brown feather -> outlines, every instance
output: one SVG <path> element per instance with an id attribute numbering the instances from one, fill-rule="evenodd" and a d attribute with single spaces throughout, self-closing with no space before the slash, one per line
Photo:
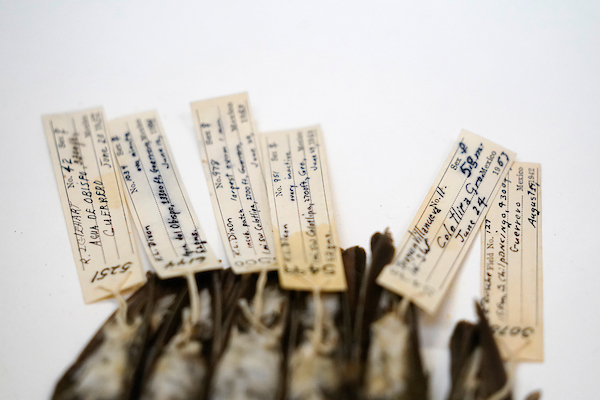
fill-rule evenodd
<path id="1" fill-rule="evenodd" d="M 491 330 L 481 306 L 476 302 L 476 310 L 479 320 L 476 325 L 462 320 L 457 324 L 451 338 L 450 344 L 451 358 L 451 386 L 449 400 L 461 400 L 470 392 L 477 399 L 486 399 L 503 388 L 507 381 L 507 375 L 501 357 Z M 512 400 L 512 395 L 508 394 L 503 400 Z"/>
<path id="2" fill-rule="evenodd" d="M 492 332 L 484 312 L 477 301 L 475 304 L 479 320 L 478 324 L 480 339 L 480 345 L 482 349 L 482 361 L 480 373 L 481 387 L 481 397 L 486 399 L 503 388 L 507 381 L 507 376 L 502 359 Z M 512 399 L 510 395 L 504 399 Z"/>
<path id="3" fill-rule="evenodd" d="M 367 350 L 369 346 L 369 331 L 371 323 L 375 320 L 376 314 L 374 311 L 378 309 L 379 302 L 383 288 L 376 284 L 376 279 L 385 266 L 389 264 L 393 259 L 395 251 L 391 234 L 386 230 L 383 234 L 378 232 L 373 235 L 371 239 L 371 261 L 361 288 L 360 303 L 357 308 L 355 344 L 358 348 L 357 353 L 362 364 L 367 355 Z"/>
<path id="4" fill-rule="evenodd" d="M 361 283 L 364 276 L 366 265 L 366 253 L 364 249 L 358 246 L 343 250 L 342 255 L 346 277 L 347 285 L 347 299 L 352 320 L 354 319 L 359 299 Z"/>
<path id="5" fill-rule="evenodd" d="M 534 391 L 527 396 L 525 400 L 540 400 L 541 398 L 541 392 L 539 391 Z"/>
<path id="6" fill-rule="evenodd" d="M 419 400 L 428 398 L 428 375 L 424 369 L 420 348 L 419 324 L 418 323 L 418 311 L 415 306 L 410 304 L 406 317 L 406 322 L 409 328 L 408 364 L 408 369 L 406 377 L 407 381 L 407 386 L 405 400 Z"/>

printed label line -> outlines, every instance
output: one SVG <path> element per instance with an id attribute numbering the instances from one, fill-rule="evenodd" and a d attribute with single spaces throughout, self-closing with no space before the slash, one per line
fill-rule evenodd
<path id="1" fill-rule="evenodd" d="M 135 254 L 135 248 L 133 243 L 132 236 L 133 227 L 130 226 L 130 222 L 126 215 L 127 206 L 124 202 L 124 197 L 122 193 L 121 183 L 119 175 L 120 171 L 118 173 L 117 168 L 119 164 L 116 160 L 116 156 L 114 156 L 112 146 L 107 143 L 107 146 L 109 150 L 111 165 L 116 166 L 113 168 L 113 172 L 115 179 L 116 185 L 122 212 L 125 223 L 128 233 L 128 238 L 130 245 L 132 253 Z M 116 241 L 116 232 L 113 227 L 114 236 Z M 104 126 L 106 127 L 106 123 Z M 107 139 L 110 140 L 110 138 Z"/>
<path id="2" fill-rule="evenodd" d="M 443 181 L 445 177 L 448 170 L 452 164 L 452 160 L 456 157 L 456 154 L 460 148 L 459 144 L 463 141 L 464 137 L 462 137 L 460 142 L 457 145 L 456 149 L 451 158 L 449 158 L 450 162 L 448 163 L 443 175 L 438 182 L 436 186 L 438 188 L 440 188 L 440 185 Z M 427 211 L 427 207 L 425 207 L 422 212 L 417 221 L 417 224 L 414 225 L 414 229 L 418 229 L 418 223 L 420 223 L 424 216 Z M 409 241 L 406 241 L 401 248 L 400 251 L 397 251 L 397 254 L 402 254 L 409 243 Z M 433 198 L 437 192 L 437 190 L 432 193 L 432 194 L 426 203 L 431 204 Z M 460 192 L 460 189 L 457 194 L 453 203 L 455 202 L 457 197 Z M 469 178 L 467 177 L 463 183 L 463 187 L 465 181 Z M 441 222 L 443 223 L 446 219 Z"/>
<path id="3" fill-rule="evenodd" d="M 98 180 L 102 185 L 103 189 L 105 186 L 103 180 L 103 176 L 102 171 L 98 162 L 98 154 L 96 150 L 94 133 L 93 135 L 92 131 L 90 126 L 90 138 L 92 145 L 92 150 L 94 154 L 94 159 L 98 173 Z M 99 232 L 98 236 L 101 245 L 103 257 L 106 265 L 106 260 L 102 238 Z M 117 254 L 117 258 L 120 258 L 118 247 L 117 243 L 115 241 L 115 249 Z M 98 231 L 100 232 L 98 223 L 98 219 L 96 217 L 95 222 L 98 227 Z M 93 202 L 92 205 L 94 211 L 94 215 L 97 217 L 95 208 Z M 89 190 L 92 192 L 92 198 L 95 191 L 96 190 L 92 191 L 90 186 Z M 73 124 L 75 129 L 75 120 L 73 117 Z M 115 236 L 113 232 L 113 239 Z M 105 126 L 104 122 L 102 126 Z M 106 205 L 108 206 L 108 201 Z M 89 185 L 89 179 L 88 182 Z M 110 207 L 109 208 L 110 213 Z"/>
<path id="4" fill-rule="evenodd" d="M 114 176 L 123 217 L 128 233 L 131 233 L 132 229 L 129 225 L 129 220 L 127 217 L 126 212 L 127 208 L 124 202 L 124 197 L 121 192 L 121 187 L 116 167 L 118 164 L 115 160 L 112 148 L 109 143 L 110 138 L 107 125 L 103 115 L 102 116 L 102 125 L 105 131 L 105 144 L 107 149 L 108 159 Z M 112 224 L 112 211 L 109 206 L 109 210 L 111 219 L 111 228 L 113 232 L 113 238 L 118 259 L 120 257 L 120 253 L 118 245 L 119 241 L 117 238 L 117 233 Z M 135 254 L 135 251 L 132 239 L 132 234 L 127 234 L 132 253 Z M 104 187 L 103 179 L 99 179 L 103 184 Z"/>
<path id="5" fill-rule="evenodd" d="M 146 169 L 144 162 L 142 158 L 142 153 L 140 153 L 135 142 L 135 136 L 131 133 L 132 131 L 130 125 L 128 121 L 125 121 L 128 132 L 131 136 L 131 144 L 134 146 L 135 152 L 138 156 L 142 169 L 152 195 L 153 200 L 159 213 L 161 217 L 161 221 L 167 236 L 169 239 L 169 243 L 174 252 L 176 257 L 178 257 L 178 253 L 176 249 L 168 229 L 163 215 L 159 205 L 157 201 L 156 196 L 152 187 L 152 184 L 147 174 Z M 165 191 L 168 197 L 171 204 L 171 198 L 168 193 L 168 192 L 165 186 Z M 161 177 L 163 176 L 156 167 Z M 133 204 L 133 198 L 131 199 Z M 138 216 L 139 219 L 139 213 Z"/>
<path id="6" fill-rule="evenodd" d="M 172 177 L 175 179 L 179 193 L 192 223 L 196 232 L 199 233 L 199 230 L 194 217 L 192 213 L 183 190 L 183 188 L 180 182 L 177 174 L 174 168 L 168 168 Z M 174 164 L 170 157 L 170 149 L 165 142 L 163 146 L 166 150 L 164 156 L 172 167 Z M 159 139 L 162 143 L 164 136 L 164 134 L 159 124 L 157 122 L 156 126 L 160 133 L 159 135 Z M 200 240 L 200 245 L 203 251 L 206 251 L 203 243 L 201 242 L 204 240 Z M 199 239 L 203 239 L 199 236 L 198 234 Z"/>
<path id="7" fill-rule="evenodd" d="M 135 215 L 137 219 L 139 222 L 140 226 L 143 226 L 142 222 L 140 218 L 139 213 L 137 209 L 137 207 L 134 201 L 133 202 L 132 194 L 127 191 L 127 194 L 128 196 L 131 200 L 131 204 L 134 210 Z M 146 242 L 146 246 L 150 248 L 151 247 L 149 243 L 148 242 L 147 237 L 143 237 Z M 159 261 L 153 253 L 152 254 L 155 261 Z"/>
<path id="8" fill-rule="evenodd" d="M 231 180 L 232 178 L 233 180 L 237 194 L 238 201 L 240 205 L 241 209 L 240 210 L 243 217 L 246 222 L 247 218 L 241 198 L 239 190 L 239 186 L 236 180 L 235 176 L 235 172 L 232 168 Z M 247 234 L 250 239 L 251 246 L 256 256 L 256 249 L 252 235 L 248 226 L 246 230 Z M 227 154 L 230 154 L 231 150 L 227 137 L 227 134 L 224 129 L 222 131 L 225 144 L 227 150 Z M 223 125 L 223 120 L 221 111 L 221 107 L 217 107 L 218 115 L 218 119 L 220 123 L 219 126 L 222 127 Z"/>
<path id="9" fill-rule="evenodd" d="M 253 130 L 250 135 L 252 137 L 252 141 L 255 145 L 256 151 L 256 158 L 258 166 L 260 170 L 260 176 L 264 179 L 265 174 L 260 155 L 260 148 L 261 144 Z M 244 103 L 245 109 L 248 111 L 247 116 L 250 126 L 255 127 L 253 118 L 252 113 L 249 112 L 250 108 L 248 99 Z M 266 202 L 268 206 L 268 198 Z M 266 181 L 265 184 L 266 187 Z M 266 195 L 266 190 L 265 193 Z"/>
<path id="10" fill-rule="evenodd" d="M 195 230 L 198 231 L 195 221 L 186 201 L 185 196 L 174 169 L 167 166 L 168 175 L 164 175 L 157 162 L 156 168 L 160 177 L 163 182 L 164 190 L 169 200 L 169 204 L 175 206 L 173 199 L 165 182 L 169 180 L 169 176 L 175 178 L 181 199 L 176 199 L 183 201 L 186 207 L 190 219 Z M 146 134 L 140 130 L 140 134 L 145 136 L 151 151 L 153 151 L 152 147 L 154 146 L 158 147 L 159 153 L 170 163 L 167 165 L 174 165 L 169 156 L 170 152 L 165 142 L 163 143 L 164 134 L 158 122 L 153 125 L 156 127 L 158 134 L 158 140 L 164 145 L 158 145 L 157 141 L 150 140 L 150 137 L 153 133 Z M 187 240 L 183 231 L 182 222 L 178 222 L 185 248 L 190 248 Z M 142 118 L 138 118 L 138 123 L 143 126 Z M 150 185 L 154 197 L 156 202 L 156 196 Z M 133 141 L 135 142 L 136 137 L 132 135 Z M 131 132 L 128 121 L 127 123 L 128 129 Z M 160 213 L 160 208 L 157 202 L 156 204 Z M 163 152 L 160 152 L 160 149 L 167 149 Z M 138 138 L 143 142 L 142 137 Z M 178 255 L 177 250 L 175 255 Z M 137 151 L 137 144 L 136 146 L 136 153 Z"/>
<path id="11" fill-rule="evenodd" d="M 208 145 L 205 139 L 206 136 L 204 130 L 203 125 L 211 126 L 208 124 L 203 124 L 200 115 L 199 110 L 196 110 L 198 120 L 202 135 L 204 146 L 201 146 L 206 155 L 207 163 L 210 169 L 211 161 L 213 161 L 208 152 Z M 209 170 L 209 174 L 211 178 L 211 182 L 213 186 L 215 192 L 214 196 L 216 200 L 223 224 L 223 229 L 225 229 L 226 223 L 222 210 L 218 194 L 217 195 L 213 174 Z M 229 234 L 225 230 L 225 236 L 227 237 L 233 259 L 237 256 L 235 251 L 233 249 Z M 241 254 L 238 255 L 241 256 Z"/>
<path id="12" fill-rule="evenodd" d="M 73 232 L 76 232 L 75 224 L 72 217 L 71 206 L 72 202 L 70 198 L 69 194 L 65 180 L 65 176 L 62 170 L 62 165 L 60 165 L 62 179 L 66 197 L 69 204 L 69 211 L 70 219 L 72 223 L 73 227 Z M 62 157 L 61 157 L 56 138 L 56 130 L 53 121 L 49 119 L 49 123 L 53 134 L 54 142 L 56 150 L 59 163 L 60 164 L 62 163 Z M 78 250 L 80 257 L 80 261 L 83 271 L 85 271 L 84 258 L 81 252 L 80 246 L 78 244 Z"/>
<path id="13" fill-rule="evenodd" d="M 305 180 L 308 187 L 309 204 L 313 204 L 313 197 L 312 193 L 311 182 L 309 174 L 309 169 L 306 154 L 306 143 L 305 139 L 304 132 L 301 131 L 297 132 L 297 136 L 302 142 L 303 161 L 305 165 Z M 313 254 L 313 261 L 322 262 L 321 257 L 320 251 L 322 242 L 321 244 L 320 238 L 318 234 L 318 227 L 320 225 L 315 222 L 315 236 L 317 249 L 315 253 L 317 258 L 315 261 Z M 300 203 L 298 197 L 296 196 L 298 207 Z M 304 214 L 301 215 L 304 216 Z"/>
<path id="14" fill-rule="evenodd" d="M 523 248 L 522 244 L 525 239 L 524 237 L 525 229 L 521 229 L 520 233 L 521 235 L 521 241 L 519 244 L 519 249 L 521 261 L 520 266 L 521 266 L 520 271 L 521 278 L 520 279 L 521 298 L 520 305 L 520 324 L 524 324 L 523 308 L 524 300 L 523 302 L 524 296 L 524 278 L 523 274 L 524 270 L 523 253 Z M 523 215 L 524 206 L 523 199 L 524 199 L 522 194 L 521 199 L 521 216 Z M 521 217 L 521 221 L 523 218 Z"/>
<path id="15" fill-rule="evenodd" d="M 540 325 L 539 324 L 538 318 L 539 308 L 539 298 L 540 300 L 539 291 L 539 263 L 540 265 L 539 258 L 539 237 L 540 235 L 539 230 L 541 225 L 539 221 L 536 227 L 536 264 L 535 268 L 536 274 L 535 278 L 536 284 L 536 297 L 535 295 L 536 300 L 535 315 L 536 326 Z M 540 176 L 539 168 L 536 168 L 536 183 L 539 189 L 540 183 Z M 541 209 L 541 205 L 540 207 L 539 204 L 541 197 L 538 193 L 537 197 L 538 201 L 538 208 Z"/>
<path id="16" fill-rule="evenodd" d="M 81 148 L 81 143 L 79 140 L 76 125 L 75 118 L 72 118 L 73 132 L 76 137 L 75 137 L 78 147 Z M 86 169 L 89 169 L 85 165 L 84 158 L 82 155 L 81 160 L 82 166 L 84 167 L 84 171 L 86 174 L 86 179 L 88 187 L 91 195 L 91 188 L 89 184 L 89 179 L 87 179 L 88 175 Z M 106 266 L 106 258 L 104 248 L 100 234 L 97 235 L 100 241 L 100 246 L 103 258 L 104 263 Z M 94 206 L 93 196 L 89 196 L 92 198 L 91 209 L 93 210 L 93 214 L 96 215 L 95 204 Z M 93 153 L 93 158 L 95 159 L 97 155 L 94 148 L 92 148 Z M 92 137 L 92 146 L 93 144 L 93 138 L 90 130 L 90 137 Z M 100 171 L 98 171 L 98 172 L 101 177 Z M 95 221 L 97 225 L 97 220 L 95 220 Z M 85 140 L 85 133 L 84 138 Z M 80 153 L 83 154 L 83 152 Z M 81 182 L 80 183 L 81 186 Z"/>
<path id="17" fill-rule="evenodd" d="M 173 198 L 171 195 L 163 177 L 165 176 L 162 171 L 157 162 L 155 167 L 161 180 L 170 205 L 175 206 L 173 202 Z M 186 238 L 183 232 L 182 224 L 178 218 L 177 223 L 180 234 L 180 235 L 184 243 L 184 247 L 189 249 L 190 247 Z M 146 154 L 150 159 L 149 149 L 153 154 L 152 144 L 153 144 L 148 135 L 145 135 L 148 144 L 144 143 L 147 148 Z M 160 208 L 156 199 L 156 195 L 153 190 L 151 184 L 150 186 L 156 205 L 160 213 Z M 176 255 L 179 253 L 175 250 L 173 239 L 169 235 L 172 245 L 175 251 Z M 135 144 L 135 136 L 132 136 L 132 140 Z M 144 169 L 145 175 L 146 173 L 145 167 Z M 136 146 L 136 153 L 137 151 L 137 144 Z M 176 228 L 171 227 L 172 230 Z M 142 139 L 140 136 L 140 140 Z M 128 127 L 129 130 L 129 124 Z M 161 215 L 162 218 L 162 212 Z"/>
<path id="18" fill-rule="evenodd" d="M 292 174 L 293 185 L 295 194 L 296 212 L 298 219 L 303 252 L 305 262 L 308 262 L 308 258 L 306 253 L 306 249 L 303 229 L 302 228 L 299 206 L 299 199 L 297 195 L 297 188 L 295 180 L 294 156 L 292 151 L 291 146 L 289 135 L 286 135 L 288 145 L 288 149 L 290 156 L 290 166 Z"/>
<path id="19" fill-rule="evenodd" d="M 451 276 L 450 271 L 454 270 L 454 265 L 457 263 L 454 261 L 442 280 L 442 283 L 438 286 L 437 290 L 441 289 L 444 285 L 448 276 Z M 489 207 L 488 206 L 484 206 L 475 220 L 475 224 L 473 224 L 473 228 L 474 228 L 482 224 L 479 221 L 483 215 L 485 217 L 485 213 L 482 211 Z M 440 254 L 433 267 L 435 269 L 440 261 L 440 259 L 443 253 L 449 246 L 445 246 Z M 500 179 L 497 179 L 489 195 L 490 197 L 496 191 L 496 187 L 500 181 Z M 463 247 L 458 253 L 456 260 L 462 259 L 460 256 L 465 249 L 467 247 L 463 245 Z M 498 176 L 502 175 L 506 169 L 509 163 L 505 163 L 501 171 Z M 472 231 L 468 234 L 470 235 L 474 232 Z M 457 230 L 460 223 L 456 226 Z M 472 200 L 475 195 L 470 199 Z M 488 199 L 488 204 L 490 201 Z M 462 191 L 462 187 L 460 190 Z M 508 275 L 506 278 L 508 279 Z M 461 220 L 462 223 L 462 217 Z"/>
<path id="20" fill-rule="evenodd" d="M 444 285 L 448 277 L 451 276 L 450 271 L 454 270 L 457 263 L 455 261 L 449 271 L 445 275 L 440 286 L 438 286 L 438 291 Z M 486 215 L 482 212 L 487 206 L 482 209 L 475 222 L 474 227 L 476 227 L 481 224 L 479 221 L 481 217 Z M 464 246 L 459 252 L 457 256 L 456 260 L 461 259 L 462 260 L 461 256 L 464 251 L 469 250 Z M 501 181 L 498 178 L 495 184 L 490 192 L 490 197 L 495 192 L 497 184 Z M 500 177 L 506 168 L 507 168 L 508 164 L 507 162 L 502 169 L 501 173 L 498 173 Z M 435 264 L 439 263 L 439 257 Z M 490 202 L 490 200 L 487 201 Z M 508 280 L 508 275 L 507 278 Z"/>
<path id="21" fill-rule="evenodd" d="M 313 138 L 315 141 L 315 154 L 319 163 L 319 168 L 321 179 L 321 184 L 327 218 L 328 223 L 330 227 L 333 227 L 333 222 L 330 213 L 329 207 L 329 203 L 327 199 L 327 192 L 325 184 L 325 179 L 323 175 L 322 159 L 321 154 L 321 148 L 319 140 L 319 136 L 314 130 L 310 130 L 307 132 L 311 133 L 312 131 Z M 334 251 L 333 254 L 334 256 L 332 260 L 327 260 L 325 261 L 335 262 L 338 258 L 338 251 Z M 331 230 L 327 234 L 331 234 Z M 307 166 L 307 171 L 309 169 Z"/>
<path id="22" fill-rule="evenodd" d="M 457 220 L 457 225 L 455 231 L 453 231 L 449 238 L 447 243 L 442 249 L 435 263 L 431 269 L 426 277 L 425 282 L 429 282 L 431 276 L 435 270 L 439 262 L 445 251 L 449 246 L 451 240 L 455 238 L 454 233 L 459 227 L 464 218 L 465 212 L 463 212 L 462 217 L 461 215 L 458 222 Z M 445 223 L 448 219 L 448 214 L 449 216 L 453 210 L 454 214 L 458 216 L 458 215 L 454 209 L 454 205 L 461 194 L 469 178 L 470 177 L 466 177 L 463 182 L 455 197 L 450 206 L 443 220 L 441 225 L 433 236 L 437 237 L 442 228 L 445 227 Z M 473 195 L 470 200 L 471 203 L 475 195 Z M 443 285 L 439 285 L 437 289 L 438 290 Z M 414 227 L 418 229 L 417 225 Z M 432 196 L 429 201 L 431 202 Z M 439 184 L 436 186 L 439 187 Z"/>
<path id="23" fill-rule="evenodd" d="M 138 221 L 140 226 L 143 226 L 139 213 L 137 209 L 136 203 L 133 199 L 132 192 L 131 194 L 129 190 L 126 190 L 127 195 L 131 202 L 135 216 L 135 217 Z M 146 236 L 144 234 L 144 239 L 146 243 L 146 245 L 149 249 L 151 247 Z M 131 131 L 128 123 L 126 123 L 128 132 L 124 135 L 128 135 L 127 134 L 131 135 Z M 151 252 L 152 256 L 153 256 L 154 260 L 158 262 L 157 258 L 155 254 Z M 118 165 L 121 170 L 121 175 L 122 173 L 122 167 L 121 163 L 117 162 Z M 131 170 L 129 162 L 126 166 L 126 167 L 129 172 L 130 168 Z M 134 158 L 130 156 L 129 155 L 128 157 L 124 151 L 123 155 L 128 158 Z M 136 151 L 135 149 L 136 154 L 140 154 L 139 153 L 136 146 Z M 137 158 L 140 162 L 141 164 L 141 158 Z M 133 143 L 133 138 L 132 140 L 133 145 L 135 148 L 135 143 Z M 161 216 L 161 221 L 162 219 L 162 214 Z"/>
<path id="24" fill-rule="evenodd" d="M 465 139 L 462 136 L 461 140 L 457 146 L 457 147 L 451 158 L 449 158 L 450 162 L 448 163 L 443 175 L 442 176 L 435 187 L 440 188 L 440 184 L 443 182 L 448 170 L 452 164 L 452 159 L 453 161 L 456 156 L 456 154 L 460 148 L 460 144 Z M 426 203 L 431 204 L 433 197 L 434 197 L 437 190 L 432 193 L 432 194 Z M 419 218 L 417 222 L 420 222 L 422 219 L 427 210 L 425 207 Z M 468 178 L 468 176 L 465 180 L 465 182 Z"/>
<path id="25" fill-rule="evenodd" d="M 250 194 L 252 198 L 252 202 L 256 210 L 258 210 L 258 204 L 256 200 L 255 193 L 254 189 L 252 185 L 252 181 L 250 178 L 249 170 L 245 155 L 243 149 L 247 146 L 243 146 L 242 140 L 239 128 L 239 125 L 237 130 L 236 128 L 239 143 L 242 145 L 242 151 L 239 153 L 240 161 L 242 161 L 244 168 L 247 185 L 250 189 Z M 267 237 L 266 233 L 264 229 L 264 225 L 260 216 L 260 211 L 256 216 L 252 217 L 257 219 L 261 227 L 260 231 L 258 232 L 262 232 L 264 237 Z M 249 106 L 246 102 L 245 106 L 247 111 L 249 110 Z M 269 250 L 267 254 L 271 255 L 272 253 L 269 247 Z M 251 135 L 254 136 L 254 132 L 251 132 Z M 256 140 L 252 142 L 256 144 Z M 254 250 L 255 254 L 256 254 L 256 249 Z"/>
<path id="26" fill-rule="evenodd" d="M 275 189 L 275 185 L 271 185 L 273 186 L 272 193 L 273 191 L 273 197 L 275 205 L 274 210 L 275 208 L 275 214 L 277 223 L 278 231 L 281 232 L 281 223 L 279 217 L 276 196 Z M 267 161 L 269 165 L 270 173 L 270 178 L 272 181 L 273 177 L 273 172 L 271 158 L 271 154 L 269 154 L 269 160 Z M 264 138 L 267 145 L 267 148 L 270 148 L 268 138 Z M 280 241 L 280 238 L 275 239 Z M 285 259 L 280 261 L 285 262 Z"/>

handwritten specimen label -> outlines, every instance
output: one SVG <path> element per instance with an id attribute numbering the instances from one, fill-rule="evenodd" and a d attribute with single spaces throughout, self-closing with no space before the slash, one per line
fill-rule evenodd
<path id="1" fill-rule="evenodd" d="M 44 116 L 43 121 L 73 252 L 84 299 L 87 304 L 109 296 L 111 291 L 125 290 L 145 282 L 145 277 L 136 247 L 120 180 L 112 152 L 109 145 L 109 137 L 102 108 L 98 108 L 77 112 Z"/>
<path id="2" fill-rule="evenodd" d="M 326 291 L 346 291 L 346 282 L 331 202 L 327 165 L 321 132 L 318 126 L 273 133 L 263 135 L 263 152 L 265 164 L 265 171 L 277 250 L 280 261 L 279 270 L 280 283 L 284 288 L 294 290 L 313 290 L 317 288 Z"/>
<path id="3" fill-rule="evenodd" d="M 459 266 L 483 221 L 489 205 L 494 198 L 515 157 L 514 153 L 481 137 L 463 130 L 453 147 L 426 198 L 397 248 L 394 261 L 383 270 L 377 280 L 380 285 L 401 295 L 408 297 L 423 310 L 431 314 L 435 313 L 456 273 Z"/>
<path id="4" fill-rule="evenodd" d="M 523 361 L 544 361 L 543 338 L 542 275 L 541 183 L 540 164 L 514 162 L 510 171 L 502 183 L 498 194 L 491 204 L 485 220 L 482 238 L 482 298 L 481 303 L 497 339 L 504 344 L 500 349 L 506 357 L 511 357 Z"/>
<path id="5" fill-rule="evenodd" d="M 235 273 L 249 273 L 264 270 L 278 269 L 266 189 L 254 126 L 246 93 L 203 101 L 197 102 L 191 104 L 202 155 L 202 159 L 219 228 L 228 258 Z"/>
<path id="6" fill-rule="evenodd" d="M 163 128 L 155 111 L 132 115 L 110 121 L 111 142 L 124 183 L 128 203 L 140 237 L 145 244 L 146 253 L 154 269 L 161 279 L 184 275 L 189 272 L 196 272 L 221 268 L 221 264 L 208 246 L 184 187 L 165 136 Z"/>

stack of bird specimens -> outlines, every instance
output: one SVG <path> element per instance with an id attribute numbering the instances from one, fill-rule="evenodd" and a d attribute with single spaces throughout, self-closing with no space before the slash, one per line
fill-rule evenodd
<path id="1" fill-rule="evenodd" d="M 418 308 L 435 313 L 484 216 L 490 199 L 494 199 L 510 168 L 515 153 L 468 132 L 462 132 L 437 181 L 397 249 L 388 231 L 373 234 L 369 253 L 357 246 L 341 251 L 337 235 L 321 128 L 314 126 L 256 136 L 246 93 L 191 104 L 209 189 L 230 269 L 223 269 L 207 243 L 181 181 L 156 111 L 116 119 L 107 126 L 101 109 L 45 117 L 47 137 L 56 154 L 53 160 L 86 303 L 114 295 L 120 307 L 104 324 L 55 387 L 54 400 L 170 399 L 191 400 L 428 400 L 429 380 L 420 352 Z M 459 322 L 451 339 L 451 386 L 449 400 L 511 399 L 512 370 L 506 371 L 485 314 L 491 307 L 484 300 L 485 311 L 477 304 L 478 324 Z M 155 273 L 144 276 L 130 225 L 134 224 Z M 530 176 L 532 212 L 539 208 L 539 172 Z M 535 356 L 542 354 L 541 318 L 528 332 L 536 332 Z M 136 292 L 126 301 L 120 291 L 137 288 Z M 531 223 L 539 236 L 539 211 Z M 541 300 L 534 313 L 541 315 Z M 494 241 L 485 237 L 484 246 Z M 540 398 L 535 392 L 528 399 Z"/>
<path id="2" fill-rule="evenodd" d="M 342 252 L 349 291 L 340 293 L 292 292 L 281 289 L 275 272 L 256 275 L 235 275 L 229 271 L 207 272 L 197 275 L 199 296 L 199 318 L 191 324 L 188 287 L 183 280 L 160 281 L 150 273 L 147 283 L 133 295 L 105 323 L 57 385 L 53 399 L 298 399 L 402 400 L 428 398 L 428 376 L 424 368 L 420 351 L 417 310 L 412 303 L 374 284 L 377 274 L 394 256 L 392 237 L 386 232 L 372 236 L 370 262 L 363 248 L 353 247 Z M 448 399 L 510 399 L 512 371 L 506 371 L 490 327 L 480 306 L 476 304 L 479 321 L 476 325 L 463 321 L 458 323 L 451 340 L 451 387 Z M 527 398 L 536 400 L 540 395 L 536 391 Z"/>

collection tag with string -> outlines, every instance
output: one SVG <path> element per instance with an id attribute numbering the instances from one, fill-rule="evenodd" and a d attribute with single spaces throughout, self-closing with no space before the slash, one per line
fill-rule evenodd
<path id="1" fill-rule="evenodd" d="M 250 273 L 277 269 L 277 260 L 266 189 L 256 135 L 247 94 L 243 93 L 234 95 L 196 102 L 191 104 L 206 177 L 219 229 L 231 267 L 236 274 Z"/>
<path id="2" fill-rule="evenodd" d="M 542 245 L 541 208 L 541 168 L 539 164 L 519 162 L 515 161 L 501 185 L 498 194 L 490 205 L 483 227 L 482 238 L 481 272 L 482 307 L 487 316 L 504 358 L 511 353 L 516 360 L 540 362 L 544 359 L 543 336 Z"/>
<path id="3" fill-rule="evenodd" d="M 133 216 L 133 220 L 152 266 L 162 280 L 182 276 L 187 279 L 190 293 L 192 322 L 196 322 L 199 314 L 199 303 L 198 291 L 194 276 L 196 272 L 221 269 L 221 264 L 207 243 L 180 176 L 157 112 L 151 111 L 127 116 L 110 121 L 111 142 L 126 192 L 126 199 Z"/>
<path id="4" fill-rule="evenodd" d="M 314 323 L 311 332 L 312 347 L 318 353 L 327 353 L 333 345 L 323 334 L 325 319 L 325 313 L 322 292 L 338 292 L 347 290 L 346 280 L 333 211 L 325 149 L 320 126 L 313 126 L 303 128 L 265 134 L 261 135 L 261 146 L 265 167 L 265 179 L 267 183 L 274 232 L 279 260 L 279 280 L 282 287 L 289 290 L 311 291 L 313 295 L 314 313 Z"/>
<path id="5" fill-rule="evenodd" d="M 346 291 L 346 283 L 331 201 L 326 160 L 321 132 L 318 126 L 301 129 L 271 133 L 262 136 L 262 152 L 265 156 L 265 178 L 267 183 L 277 250 L 280 261 L 279 270 L 279 279 L 282 287 L 289 290 L 312 291 L 315 310 L 315 320 L 311 336 L 314 349 L 324 351 L 328 345 L 323 340 L 324 308 L 320 294 L 324 291 Z"/>
<path id="6" fill-rule="evenodd" d="M 403 238 L 397 247 L 394 261 L 383 270 L 377 279 L 377 283 L 389 290 L 409 298 L 418 306 L 429 314 L 434 314 L 441 303 L 464 257 L 484 219 L 488 206 L 497 193 L 515 157 L 515 153 L 484 138 L 463 130 L 453 146 L 434 183 Z"/>
<path id="7" fill-rule="evenodd" d="M 109 134 L 102 107 L 76 112 L 43 116 L 43 121 L 72 249 L 85 302 L 90 303 L 107 297 L 114 293 L 136 287 L 146 281 L 130 222 L 130 215 L 123 196 L 123 190 L 114 156 L 109 144 Z"/>

